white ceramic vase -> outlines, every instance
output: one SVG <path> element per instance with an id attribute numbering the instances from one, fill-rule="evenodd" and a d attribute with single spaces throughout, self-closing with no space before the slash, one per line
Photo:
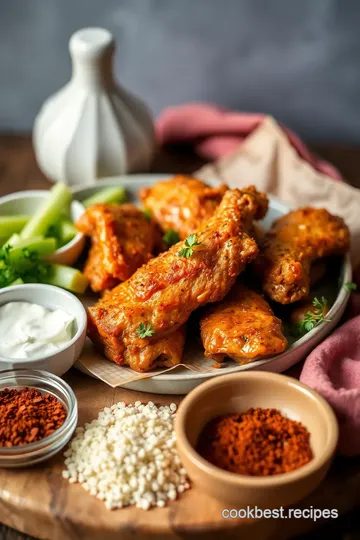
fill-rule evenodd
<path id="1" fill-rule="evenodd" d="M 130 94 L 115 82 L 112 71 L 112 59 L 115 48 L 114 38 L 109 31 L 99 28 L 87 28 L 78 31 L 70 38 L 69 47 L 73 65 L 72 79 L 66 85 L 44 103 L 35 121 L 33 133 L 33 142 L 38 165 L 47 177 L 53 181 L 60 181 L 70 185 L 88 185 L 100 178 L 131 172 L 147 171 L 149 168 L 154 149 L 154 134 L 152 118 L 148 108 L 141 100 Z"/>

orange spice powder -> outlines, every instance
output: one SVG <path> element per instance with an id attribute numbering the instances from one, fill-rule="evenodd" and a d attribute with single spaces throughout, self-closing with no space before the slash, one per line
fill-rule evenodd
<path id="1" fill-rule="evenodd" d="M 201 456 L 214 465 L 228 471 L 244 475 L 259 476 L 268 476 L 288 472 L 303 466 L 313 458 L 310 442 L 310 435 L 306 428 L 299 422 L 286 418 L 276 409 L 251 408 L 244 413 L 239 414 L 235 413 L 222 416 L 211 420 L 202 431 L 199 438 L 197 449 Z"/>
<path id="2" fill-rule="evenodd" d="M 64 422 L 67 416 L 67 412 L 63 404 L 53 394 L 42 394 L 38 389 L 25 387 L 20 389 L 12 388 L 6 388 L 0 391 L 0 447 L 5 447 L 20 446 L 29 443 L 38 441 L 52 434 L 55 430 L 59 429 Z"/>

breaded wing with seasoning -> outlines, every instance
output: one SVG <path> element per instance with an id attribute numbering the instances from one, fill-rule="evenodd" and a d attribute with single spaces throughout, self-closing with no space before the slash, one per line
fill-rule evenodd
<path id="1" fill-rule="evenodd" d="M 205 349 L 205 356 L 221 362 L 227 357 L 231 358 L 240 364 L 244 364 L 283 352 L 287 346 L 287 341 L 282 332 L 282 321 L 275 317 L 270 307 L 264 298 L 256 292 L 247 288 L 242 283 L 237 283 L 223 300 L 216 304 L 206 307 L 200 321 L 201 338 Z"/>
<path id="2" fill-rule="evenodd" d="M 260 276 L 264 293 L 271 299 L 282 304 L 287 304 L 300 300 L 309 295 L 310 281 L 310 271 L 312 262 L 325 257 L 344 254 L 349 250 L 350 238 L 349 230 L 342 218 L 333 215 L 324 209 L 305 207 L 291 212 L 276 220 L 266 235 L 260 254 L 254 265 L 256 271 Z"/>
<path id="3" fill-rule="evenodd" d="M 148 188 L 143 188 L 140 192 L 140 197 L 144 206 L 150 211 L 154 219 L 160 226 L 164 233 L 169 230 L 176 231 L 179 235 L 180 239 L 185 239 L 191 234 L 195 232 L 206 220 L 210 218 L 221 201 L 224 194 L 228 188 L 223 184 L 216 187 L 210 187 L 200 180 L 186 176 L 179 175 L 169 180 L 159 182 Z"/>
<path id="4" fill-rule="evenodd" d="M 91 237 L 92 244 L 87 261 L 84 268 L 84 273 L 88 277 L 92 291 L 99 292 L 111 288 L 130 277 L 135 271 L 152 257 L 156 235 L 155 224 L 144 216 L 141 210 L 130 204 L 117 205 L 113 204 L 97 204 L 88 208 L 75 225 L 79 231 Z"/>

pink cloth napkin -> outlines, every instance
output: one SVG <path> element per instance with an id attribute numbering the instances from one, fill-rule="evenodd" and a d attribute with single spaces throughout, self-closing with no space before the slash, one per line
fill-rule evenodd
<path id="1" fill-rule="evenodd" d="M 339 422 L 340 434 L 338 452 L 344 455 L 353 455 L 360 454 L 360 341 L 359 337 L 360 329 L 360 315 L 357 315 L 346 322 L 336 330 L 309 355 L 305 361 L 300 377 L 301 381 L 320 393 L 332 406 L 337 416 Z M 351 301 L 349 315 L 360 314 L 360 295 L 356 294 Z"/>
<path id="2" fill-rule="evenodd" d="M 338 417 L 340 429 L 339 452 L 345 455 L 360 454 L 360 295 L 353 294 L 345 318 L 349 319 L 311 353 L 305 361 L 300 380 L 323 395 L 332 406 Z M 234 151 L 267 117 L 262 114 L 252 114 L 228 111 L 209 104 L 193 103 L 169 108 L 159 116 L 156 126 L 157 137 L 160 144 L 191 144 L 199 155 L 210 160 L 214 160 Z M 330 164 L 313 155 L 299 137 L 286 127 L 281 126 L 297 153 L 317 170 L 334 179 L 342 180 L 341 174 Z M 355 272 L 355 281 L 360 284 L 360 273 Z"/>
<path id="3" fill-rule="evenodd" d="M 163 145 L 184 143 L 193 145 L 196 153 L 209 160 L 213 160 L 232 152 L 241 144 L 246 137 L 264 121 L 267 115 L 237 112 L 232 112 L 214 105 L 203 103 L 192 103 L 184 105 L 176 106 L 167 108 L 158 118 L 156 124 L 156 132 L 158 141 Z M 281 126 L 292 144 L 302 158 L 309 162 L 315 169 L 335 179 L 341 179 L 341 175 L 338 170 L 329 163 L 313 155 L 299 137 L 288 128 Z"/>

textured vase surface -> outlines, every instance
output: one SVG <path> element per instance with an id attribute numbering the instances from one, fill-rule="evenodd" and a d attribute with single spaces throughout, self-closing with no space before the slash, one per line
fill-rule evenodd
<path id="1" fill-rule="evenodd" d="M 63 182 L 69 185 L 88 185 L 100 178 L 132 172 L 143 172 L 149 169 L 154 149 L 154 135 L 152 117 L 148 108 L 141 100 L 118 85 L 114 79 L 112 69 L 112 60 L 115 49 L 115 42 L 111 32 L 100 28 L 88 28 L 77 31 L 70 39 L 69 46 L 73 68 L 71 80 L 54 95 L 45 101 L 35 121 L 33 133 L 33 143 L 39 167 L 50 180 Z"/>

